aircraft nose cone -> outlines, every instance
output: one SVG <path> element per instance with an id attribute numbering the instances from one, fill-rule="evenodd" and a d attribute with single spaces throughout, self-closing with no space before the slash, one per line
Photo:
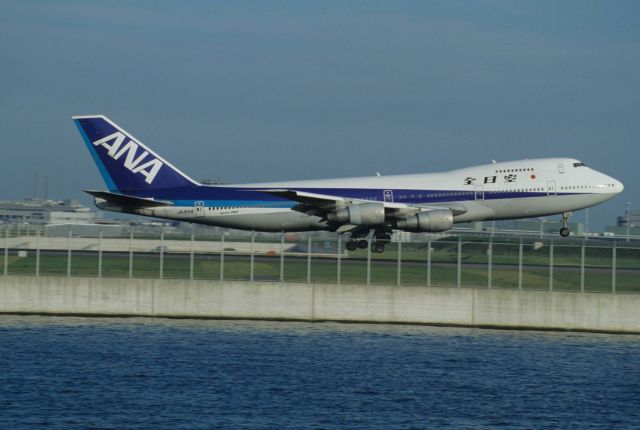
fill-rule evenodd
<path id="1" fill-rule="evenodd" d="M 622 182 L 611 176 L 607 175 L 603 175 L 602 179 L 604 183 L 608 184 L 608 188 L 607 193 L 617 194 L 621 193 L 624 189 L 624 186 Z"/>

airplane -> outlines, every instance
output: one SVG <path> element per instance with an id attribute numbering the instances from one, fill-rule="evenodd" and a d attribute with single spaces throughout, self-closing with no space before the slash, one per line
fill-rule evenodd
<path id="1" fill-rule="evenodd" d="M 273 232 L 290 232 L 326 230 L 350 235 L 345 247 L 350 250 L 371 248 L 372 252 L 383 252 L 393 230 L 416 232 L 441 232 L 449 230 L 457 223 L 537 217 L 562 214 L 563 227 L 558 231 L 563 238 L 569 236 L 568 220 L 571 212 L 606 202 L 624 190 L 623 184 L 612 177 L 588 167 L 578 160 L 570 158 L 527 159 L 507 162 L 499 162 L 435 173 L 242 184 L 209 185 L 193 180 L 103 114 L 72 117 L 109 190 L 84 190 L 94 197 L 96 206 L 104 210 L 238 229 Z"/>

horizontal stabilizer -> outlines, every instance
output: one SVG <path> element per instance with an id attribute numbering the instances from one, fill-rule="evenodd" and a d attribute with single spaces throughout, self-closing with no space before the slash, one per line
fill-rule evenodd
<path id="1" fill-rule="evenodd" d="M 173 202 L 156 200 L 137 197 L 104 191 L 88 190 L 83 190 L 87 193 L 95 197 L 102 199 L 119 206 L 128 207 L 139 207 L 137 208 L 147 207 L 168 206 L 173 205 Z"/>

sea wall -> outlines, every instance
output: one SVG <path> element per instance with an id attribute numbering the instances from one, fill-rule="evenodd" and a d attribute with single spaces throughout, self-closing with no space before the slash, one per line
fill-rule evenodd
<path id="1" fill-rule="evenodd" d="M 433 288 L 408 286 L 308 284 L 265 282 L 204 281 L 68 277 L 0 276 L 0 313 L 23 314 L 205 318 L 221 318 L 428 324 L 507 328 L 571 330 L 640 333 L 640 295 L 624 294 L 559 292 L 474 288 Z"/>

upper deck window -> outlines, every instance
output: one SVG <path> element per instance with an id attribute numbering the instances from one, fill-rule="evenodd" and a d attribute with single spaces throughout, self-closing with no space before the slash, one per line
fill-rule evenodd
<path id="1" fill-rule="evenodd" d="M 573 163 L 573 166 L 574 168 L 577 167 L 585 166 L 585 164 L 581 162 L 575 162 L 577 163 Z"/>

